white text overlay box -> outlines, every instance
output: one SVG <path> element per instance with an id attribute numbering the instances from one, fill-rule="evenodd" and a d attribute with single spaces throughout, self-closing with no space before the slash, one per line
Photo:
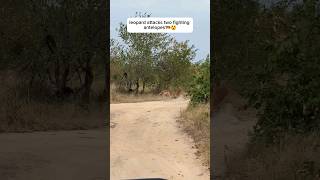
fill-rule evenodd
<path id="1" fill-rule="evenodd" d="M 193 31 L 193 19 L 191 18 L 174 17 L 166 18 L 149 17 L 147 18 L 128 18 L 127 21 L 127 31 L 130 33 L 192 33 Z"/>

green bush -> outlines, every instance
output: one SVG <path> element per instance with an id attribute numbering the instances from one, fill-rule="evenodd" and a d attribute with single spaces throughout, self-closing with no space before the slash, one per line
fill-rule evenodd
<path id="1" fill-rule="evenodd" d="M 193 78 L 191 82 L 188 90 L 188 94 L 191 98 L 191 104 L 205 103 L 209 101 L 210 91 L 210 59 L 208 55 L 204 62 L 202 62 L 195 65 L 195 72 Z"/>
<path id="2" fill-rule="evenodd" d="M 256 108 L 259 113 L 259 119 L 255 127 L 253 135 L 255 141 L 262 141 L 270 143 L 275 143 L 280 140 L 284 133 L 290 133 L 296 134 L 307 133 L 320 130 L 320 95 L 319 91 L 320 87 L 320 55 L 319 51 L 320 45 L 320 25 L 318 8 L 314 0 L 308 0 L 291 6 L 286 5 L 285 1 L 280 1 L 273 8 L 263 9 L 253 4 L 249 1 L 219 1 L 219 10 L 215 22 L 215 26 L 219 27 L 215 35 L 216 49 L 215 55 L 217 60 L 214 65 L 217 72 L 217 77 L 226 82 L 243 96 L 249 100 L 249 104 Z M 230 6 L 237 7 L 237 12 L 229 8 Z M 226 23 L 225 18 L 231 23 Z M 238 32 L 242 32 L 240 37 Z"/>
<path id="3" fill-rule="evenodd" d="M 262 82 L 259 88 L 257 87 L 255 93 L 251 94 L 251 99 L 260 110 L 260 118 L 255 128 L 255 136 L 260 137 L 269 142 L 274 142 L 278 140 L 284 132 L 296 133 L 308 133 L 320 130 L 320 96 L 319 92 L 320 86 L 320 60 L 319 56 L 320 40 L 319 17 L 316 17 L 313 13 L 309 14 L 315 7 L 311 1 L 307 1 L 303 4 L 297 5 L 288 19 L 288 24 L 283 29 L 288 26 L 294 28 L 285 31 L 286 37 L 273 42 L 271 47 L 268 61 L 270 70 L 267 76 L 262 76 Z"/>

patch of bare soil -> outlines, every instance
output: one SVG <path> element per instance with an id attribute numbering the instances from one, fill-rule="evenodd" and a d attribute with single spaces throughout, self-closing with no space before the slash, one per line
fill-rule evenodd
<path id="1" fill-rule="evenodd" d="M 79 180 L 103 180 L 107 179 L 106 174 L 106 136 L 106 131 L 102 129 L 100 130 L 72 131 L 42 132 L 26 133 L 12 133 L 0 134 L 0 141 L 1 145 L 0 152 L 0 180 L 70 180 L 74 179 Z"/>
<path id="2" fill-rule="evenodd" d="M 218 109 L 214 113 L 212 116 L 213 118 L 213 123 L 211 127 L 213 127 L 213 137 L 212 141 L 213 149 L 212 156 L 213 154 L 213 168 L 214 174 L 211 175 L 216 179 L 223 179 L 225 170 L 228 165 L 229 161 L 233 155 L 239 153 L 243 151 L 248 141 L 248 133 L 252 128 L 256 121 L 256 111 L 250 108 L 246 108 L 246 102 L 235 92 L 229 90 L 229 93 L 223 101 Z"/>

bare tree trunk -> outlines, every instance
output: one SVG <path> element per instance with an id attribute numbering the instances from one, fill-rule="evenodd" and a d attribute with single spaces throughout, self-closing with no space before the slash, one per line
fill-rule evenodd
<path id="1" fill-rule="evenodd" d="M 65 89 L 67 86 L 67 82 L 69 77 L 70 71 L 70 65 L 68 64 L 66 64 L 64 71 L 62 75 L 61 82 L 61 90 Z"/>
<path id="2" fill-rule="evenodd" d="M 137 79 L 136 82 L 136 94 L 140 93 L 139 92 L 139 79 Z"/>
<path id="3" fill-rule="evenodd" d="M 145 89 L 145 81 L 141 82 L 143 83 L 143 87 L 142 85 L 143 88 L 141 93 L 144 93 Z"/>
<path id="4" fill-rule="evenodd" d="M 55 74 L 54 72 L 55 78 L 55 83 L 57 87 L 57 89 L 60 89 L 60 80 L 59 82 L 60 76 L 60 63 L 58 58 L 56 61 L 55 70 Z"/>
<path id="5" fill-rule="evenodd" d="M 90 65 L 91 60 L 91 56 L 87 57 L 87 59 L 85 69 L 85 77 L 84 88 L 84 92 L 83 97 L 84 103 L 89 104 L 90 100 L 91 86 L 92 88 L 93 80 L 93 74 L 91 64 Z"/>
<path id="6" fill-rule="evenodd" d="M 110 95 L 110 82 L 109 84 L 110 78 L 109 80 L 110 74 L 110 67 L 109 69 L 110 63 L 110 59 L 108 59 L 105 64 L 105 96 L 107 99 Z M 109 56 L 108 58 L 110 58 Z"/>

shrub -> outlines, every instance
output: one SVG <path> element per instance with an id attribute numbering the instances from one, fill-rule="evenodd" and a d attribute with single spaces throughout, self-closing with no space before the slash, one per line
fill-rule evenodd
<path id="1" fill-rule="evenodd" d="M 195 74 L 193 77 L 192 82 L 191 82 L 188 90 L 188 94 L 191 98 L 191 104 L 205 103 L 208 102 L 210 93 L 210 60 L 208 55 L 204 62 L 202 62 L 198 64 L 196 64 L 195 70 Z"/>

